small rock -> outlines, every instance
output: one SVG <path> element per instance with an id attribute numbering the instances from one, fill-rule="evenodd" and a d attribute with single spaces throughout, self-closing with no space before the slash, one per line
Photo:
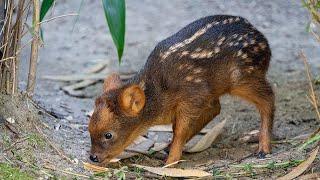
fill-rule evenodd
<path id="1" fill-rule="evenodd" d="M 72 160 L 74 164 L 78 164 L 79 162 L 80 161 L 76 158 Z"/>
<path id="2" fill-rule="evenodd" d="M 73 117 L 70 115 L 65 118 L 65 119 L 69 121 L 73 120 Z"/>
<path id="3" fill-rule="evenodd" d="M 54 125 L 54 130 L 58 131 L 61 127 L 61 124 L 58 124 Z"/>
<path id="4" fill-rule="evenodd" d="M 6 118 L 6 121 L 10 123 L 10 124 L 14 124 L 15 122 L 15 120 L 14 119 L 10 117 L 11 118 Z"/>

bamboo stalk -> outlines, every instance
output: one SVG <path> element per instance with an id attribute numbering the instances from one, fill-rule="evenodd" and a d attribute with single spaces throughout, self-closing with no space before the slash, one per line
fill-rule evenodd
<path id="1" fill-rule="evenodd" d="M 15 57 L 14 68 L 13 67 L 14 72 L 13 77 L 14 77 L 13 81 L 12 92 L 13 94 L 18 91 L 18 86 L 19 78 L 18 80 L 19 75 L 20 59 L 20 54 L 16 54 L 17 50 L 19 49 L 21 45 L 22 31 L 22 27 L 24 10 L 25 0 L 20 0 L 18 6 L 17 21 L 16 19 L 15 29 L 14 40 L 15 40 L 14 44 L 14 48 L 13 53 L 15 53 Z"/>
<path id="2" fill-rule="evenodd" d="M 34 91 L 36 78 L 37 62 L 38 58 L 39 38 L 40 24 L 39 26 L 40 13 L 40 9 L 39 0 L 33 0 L 33 29 L 34 31 L 33 38 L 31 46 L 31 53 L 30 60 L 29 71 L 27 87 L 27 94 L 30 96 L 32 96 Z"/>

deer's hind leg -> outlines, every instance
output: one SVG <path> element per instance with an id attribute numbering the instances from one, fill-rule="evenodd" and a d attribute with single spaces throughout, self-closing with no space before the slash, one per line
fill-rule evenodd
<path id="1" fill-rule="evenodd" d="M 266 153 L 267 154 L 271 152 L 271 137 L 273 125 L 275 107 L 274 100 L 275 99 L 273 91 L 270 85 L 264 77 L 254 77 L 250 78 L 247 78 L 238 83 L 231 89 L 230 94 L 241 97 L 249 102 L 254 104 L 259 111 L 261 119 L 258 155 L 259 158 L 264 158 Z"/>

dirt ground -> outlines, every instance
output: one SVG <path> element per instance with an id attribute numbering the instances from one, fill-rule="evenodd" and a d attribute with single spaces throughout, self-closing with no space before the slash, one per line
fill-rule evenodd
<path id="1" fill-rule="evenodd" d="M 270 43 L 273 55 L 268 77 L 272 83 L 276 96 L 276 112 L 274 128 L 274 133 L 278 140 L 286 140 L 311 133 L 319 127 L 319 123 L 311 106 L 306 97 L 308 90 L 303 64 L 298 55 L 301 50 L 305 51 L 307 55 L 314 73 L 320 72 L 320 66 L 319 45 L 306 30 L 309 20 L 308 14 L 299 1 L 260 0 L 254 1 L 184 0 L 163 0 L 159 1 L 145 0 L 133 0 L 127 1 L 127 20 L 126 43 L 124 54 L 123 63 L 119 66 L 117 62 L 117 56 L 108 30 L 100 1 L 90 0 L 84 0 L 80 13 L 79 19 L 75 22 L 75 17 L 71 16 L 46 23 L 43 27 L 44 37 L 44 46 L 40 51 L 40 59 L 38 69 L 38 79 L 34 99 L 43 108 L 57 114 L 59 118 L 52 118 L 44 115 L 42 121 L 49 127 L 44 130 L 50 139 L 69 157 L 80 162 L 76 166 L 60 159 L 56 155 L 46 156 L 49 161 L 61 169 L 68 169 L 80 173 L 91 174 L 83 169 L 81 161 L 88 161 L 88 153 L 90 146 L 90 139 L 87 129 L 88 119 L 85 114 L 93 109 L 94 98 L 101 92 L 101 83 L 98 83 L 84 90 L 93 98 L 75 98 L 64 93 L 60 88 L 64 83 L 42 79 L 43 75 L 67 75 L 81 72 L 99 62 L 109 62 L 109 68 L 113 71 L 137 71 L 142 67 L 147 57 L 153 48 L 158 42 L 177 31 L 185 25 L 203 16 L 218 14 L 227 14 L 243 16 L 264 33 Z M 227 119 L 225 130 L 213 146 L 204 152 L 193 154 L 184 154 L 183 159 L 189 160 L 178 165 L 182 167 L 197 167 L 210 171 L 223 167 L 227 164 L 239 160 L 239 163 L 254 162 L 260 163 L 264 161 L 251 157 L 240 162 L 241 158 L 253 152 L 257 146 L 257 143 L 244 144 L 238 140 L 243 134 L 259 128 L 259 117 L 257 111 L 246 103 L 235 98 L 225 96 L 222 101 L 222 113 L 212 122 L 207 126 L 211 127 L 223 119 Z M 288 143 L 274 144 L 273 153 L 264 162 L 274 160 L 288 160 L 299 157 L 290 150 L 295 145 Z M 77 12 L 80 5 L 80 0 L 59 0 L 56 5 L 53 12 L 53 16 Z M 123 166 L 129 163 L 137 163 L 146 165 L 159 166 L 163 160 L 148 156 L 139 156 L 122 162 L 119 166 Z M 285 171 L 277 171 L 277 173 L 264 172 L 256 178 L 274 178 Z M 27 63 L 23 63 L 22 68 L 24 73 L 28 67 Z M 19 87 L 24 88 L 27 83 L 22 82 Z M 320 172 L 319 164 L 313 169 Z M 26 76 L 23 72 L 20 77 L 25 80 Z M 317 92 L 320 92 L 320 86 L 316 86 Z M 23 59 L 27 60 L 28 56 L 24 54 Z M 299 156 L 304 157 L 304 152 Z"/>

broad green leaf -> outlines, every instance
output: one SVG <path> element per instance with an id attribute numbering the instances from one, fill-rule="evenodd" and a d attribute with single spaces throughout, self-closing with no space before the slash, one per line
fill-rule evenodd
<path id="1" fill-rule="evenodd" d="M 40 22 L 42 22 L 42 21 L 49 10 L 52 6 L 54 2 L 54 0 L 43 0 L 41 5 L 40 12 Z M 43 39 L 43 32 L 40 26 L 40 37 L 42 41 Z"/>
<path id="2" fill-rule="evenodd" d="M 123 54 L 125 37 L 125 17 L 126 13 L 125 6 L 125 0 L 102 0 L 103 5 L 105 14 L 109 29 L 110 32 L 114 43 L 117 49 L 119 63 L 121 63 L 121 58 Z"/>
<path id="3" fill-rule="evenodd" d="M 54 0 L 43 0 L 41 5 L 40 12 L 40 22 L 42 21 L 49 10 L 52 6 L 54 2 Z"/>

